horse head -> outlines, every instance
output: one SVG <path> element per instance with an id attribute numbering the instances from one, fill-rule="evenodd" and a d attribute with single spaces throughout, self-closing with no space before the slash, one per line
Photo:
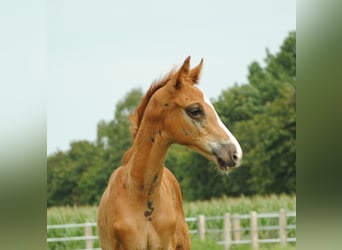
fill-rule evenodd
<path id="1" fill-rule="evenodd" d="M 160 128 L 169 143 L 176 143 L 190 147 L 210 160 L 214 161 L 221 170 L 227 171 L 234 167 L 238 167 L 242 157 L 242 150 L 237 140 L 220 119 L 214 107 L 209 100 L 196 86 L 199 80 L 203 63 L 203 59 L 195 68 L 190 69 L 190 57 L 188 57 L 180 68 L 172 73 L 162 88 L 158 89 L 151 99 L 148 109 L 151 109 L 145 114 L 149 117 L 150 121 L 154 121 L 159 124 Z"/>

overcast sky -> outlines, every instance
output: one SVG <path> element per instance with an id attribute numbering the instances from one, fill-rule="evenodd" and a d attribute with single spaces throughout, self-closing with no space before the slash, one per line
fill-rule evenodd
<path id="1" fill-rule="evenodd" d="M 173 66 L 181 64 L 187 56 L 191 55 L 191 65 L 195 66 L 204 57 L 202 76 L 199 87 L 211 98 L 216 98 L 221 92 L 236 83 L 246 83 L 247 66 L 254 60 L 263 62 L 266 48 L 275 53 L 289 32 L 296 29 L 296 0 L 280 1 L 269 0 L 247 1 L 145 1 L 120 1 L 61 0 L 57 1 L 48 1 L 46 50 L 47 54 L 46 66 L 48 86 L 47 95 L 47 153 L 51 154 L 59 150 L 68 150 L 71 141 L 87 139 L 91 141 L 95 141 L 97 124 L 101 120 L 112 120 L 116 103 L 121 99 L 134 87 L 141 87 L 145 92 L 153 80 L 168 72 Z"/>

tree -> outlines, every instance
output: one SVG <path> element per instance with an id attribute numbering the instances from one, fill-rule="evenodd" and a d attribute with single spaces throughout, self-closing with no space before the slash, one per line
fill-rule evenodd
<path id="1" fill-rule="evenodd" d="M 99 201 L 113 171 L 121 165 L 121 161 L 124 154 L 131 144 L 131 138 L 129 130 L 130 125 L 129 120 L 130 115 L 138 104 L 142 97 L 142 93 L 141 89 L 134 89 L 126 94 L 124 98 L 117 103 L 113 120 L 108 121 L 110 122 L 101 121 L 98 123 L 96 144 L 98 152 L 96 160 L 94 162 L 93 166 L 83 173 L 79 181 L 79 188 L 84 191 L 80 196 L 80 202 L 83 204 L 97 204 Z"/>
<path id="2" fill-rule="evenodd" d="M 64 205 L 73 203 L 72 198 L 70 194 L 74 186 L 73 181 L 69 178 L 74 168 L 74 164 L 67 154 L 62 152 L 58 152 L 53 155 L 48 157 L 47 163 L 48 167 L 47 176 L 47 205 L 49 206 Z"/>
<path id="3" fill-rule="evenodd" d="M 257 62 L 252 62 L 249 66 L 248 79 L 250 83 L 235 86 L 224 91 L 213 103 L 223 122 L 237 138 L 243 149 L 244 155 L 241 168 L 232 172 L 227 176 L 221 176 L 215 171 L 212 163 L 195 153 L 191 153 L 191 173 L 190 186 L 192 187 L 190 195 L 185 198 L 194 199 L 205 199 L 225 195 L 242 195 L 280 193 L 294 193 L 296 189 L 296 169 L 295 164 L 296 154 L 295 149 L 296 121 L 295 108 L 296 84 L 296 72 L 295 68 L 296 56 L 296 32 L 290 32 L 288 37 L 284 41 L 279 52 L 273 55 L 267 50 L 264 68 Z"/>
<path id="4" fill-rule="evenodd" d="M 208 199 L 225 195 L 242 195 L 281 193 L 294 193 L 296 189 L 296 81 L 296 33 L 291 31 L 278 52 L 273 55 L 267 49 L 264 68 L 257 62 L 252 62 L 248 68 L 248 83 L 234 86 L 222 92 L 213 103 L 223 122 L 237 138 L 243 150 L 242 166 L 228 175 L 222 175 L 215 169 L 215 165 L 195 152 L 179 145 L 172 145 L 168 152 L 165 165 L 174 173 L 180 184 L 183 194 L 183 198 L 187 200 Z M 100 121 L 97 126 L 97 138 L 95 142 L 83 141 L 73 142 L 69 151 L 56 153 L 48 157 L 48 206 L 72 204 L 97 204 L 104 190 L 113 171 L 120 166 L 122 157 L 131 144 L 129 116 L 136 107 L 143 96 L 141 89 L 133 89 L 121 100 L 117 103 L 113 119 L 109 121 Z"/>
<path id="5" fill-rule="evenodd" d="M 192 175 L 190 166 L 192 165 L 191 158 L 191 150 L 190 150 L 184 146 L 179 145 L 175 144 L 169 148 L 165 162 L 165 166 L 176 176 L 182 190 L 183 198 L 190 199 L 192 190 L 193 188 L 191 184 Z"/>
<path id="6" fill-rule="evenodd" d="M 254 193 L 264 194 L 277 193 L 294 193 L 296 190 L 296 161 L 295 142 L 296 136 L 295 89 L 291 84 L 282 86 L 281 91 L 281 96 L 267 106 L 264 113 L 254 118 L 250 123 L 254 124 L 253 131 L 254 132 L 255 144 L 253 148 L 247 156 L 251 166 L 251 178 L 249 182 Z"/>
<path id="7" fill-rule="evenodd" d="M 122 156 L 129 147 L 131 143 L 131 138 L 129 132 L 129 116 L 142 97 L 142 93 L 140 89 L 133 89 L 117 104 L 114 119 L 108 122 L 100 121 L 98 125 L 96 143 L 92 143 L 85 140 L 72 142 L 70 150 L 64 153 L 60 152 L 48 157 L 48 206 L 54 205 L 79 204 L 97 204 L 108 182 L 110 175 L 115 169 L 121 165 Z"/>

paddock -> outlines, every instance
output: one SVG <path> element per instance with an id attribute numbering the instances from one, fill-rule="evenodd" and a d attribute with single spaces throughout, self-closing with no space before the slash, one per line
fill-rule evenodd
<path id="1" fill-rule="evenodd" d="M 215 241 L 217 245 L 221 246 L 225 250 L 230 250 L 232 246 L 249 245 L 255 250 L 259 249 L 261 245 L 268 244 L 278 245 L 285 247 L 290 244 L 296 245 L 296 211 L 287 211 L 281 208 L 279 212 L 259 213 L 252 211 L 247 214 L 233 214 L 227 213 L 215 216 L 209 216 L 202 214 L 195 217 L 186 217 L 186 221 L 188 225 L 191 238 L 198 237 L 201 241 L 205 242 L 208 238 Z M 47 239 L 48 249 L 69 249 L 100 250 L 98 242 L 97 227 L 96 222 L 90 222 L 86 223 L 47 225 L 48 238 Z"/>

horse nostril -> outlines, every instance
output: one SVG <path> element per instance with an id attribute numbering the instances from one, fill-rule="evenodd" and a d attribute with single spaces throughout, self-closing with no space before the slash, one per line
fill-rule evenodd
<path id="1" fill-rule="evenodd" d="M 234 162 L 237 162 L 239 159 L 237 152 L 235 151 L 233 154 L 232 159 L 233 157 Z"/>
<path id="2" fill-rule="evenodd" d="M 234 165 L 234 167 L 238 166 L 240 159 L 240 158 L 237 152 L 235 150 L 232 155 L 232 161 Z"/>

